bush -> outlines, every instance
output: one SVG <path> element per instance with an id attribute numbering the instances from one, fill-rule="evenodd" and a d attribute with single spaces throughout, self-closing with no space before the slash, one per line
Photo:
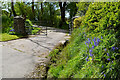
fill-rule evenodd
<path id="1" fill-rule="evenodd" d="M 13 18 L 11 17 L 10 19 L 8 16 L 4 15 L 2 15 L 2 33 L 8 33 L 10 31 L 10 27 L 14 26 L 13 25 Z"/>
<path id="2" fill-rule="evenodd" d="M 83 19 L 84 19 L 84 15 L 83 17 L 79 17 L 74 19 L 73 25 L 75 25 L 73 27 L 75 28 L 80 27 L 81 24 Z"/>

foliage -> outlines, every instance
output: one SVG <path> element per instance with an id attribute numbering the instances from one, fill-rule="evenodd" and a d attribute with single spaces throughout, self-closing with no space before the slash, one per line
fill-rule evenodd
<path id="1" fill-rule="evenodd" d="M 30 26 L 28 27 L 26 27 L 26 32 L 30 35 L 34 35 L 38 33 L 41 29 L 41 28 Z"/>
<path id="2" fill-rule="evenodd" d="M 75 28 L 71 36 L 70 43 L 63 50 L 59 56 L 59 61 L 57 58 L 57 62 L 53 65 L 51 65 L 49 70 L 48 73 L 48 77 L 65 78 L 113 78 L 120 79 L 120 60 L 119 62 L 120 58 L 120 27 L 119 29 L 120 22 L 119 24 L 120 18 L 120 2 L 102 2 L 100 3 L 96 3 L 90 4 L 90 5 L 82 23 L 79 28 Z"/>
<path id="3" fill-rule="evenodd" d="M 75 17 L 76 12 L 77 14 L 77 9 L 76 2 L 69 2 L 71 3 L 67 4 L 66 10 L 69 12 L 70 16 L 71 19 L 74 15 Z"/>
<path id="4" fill-rule="evenodd" d="M 32 22 L 28 19 L 26 19 L 25 24 L 25 26 L 33 26 Z"/>
<path id="5" fill-rule="evenodd" d="M 74 28 L 80 27 L 81 24 L 83 19 L 84 19 L 84 16 L 76 18 L 75 18 L 73 23 L 74 27 L 73 25 Z"/>
<path id="6" fill-rule="evenodd" d="M 16 2 L 15 7 L 16 14 L 19 16 L 22 15 L 22 17 L 25 17 L 25 14 L 27 18 L 31 20 L 35 19 L 34 18 L 34 15 L 33 15 L 31 6 L 29 6 L 22 2 Z M 36 13 L 35 11 L 34 13 Z"/>
<path id="7" fill-rule="evenodd" d="M 0 17 L 2 17 L 2 33 L 8 33 L 10 29 L 10 27 L 14 26 L 13 25 L 13 18 L 12 17 L 10 18 L 4 14 Z"/>
<path id="8" fill-rule="evenodd" d="M 89 6 L 91 3 L 92 2 L 80 2 L 75 5 L 78 7 L 77 15 L 81 15 L 79 16 L 85 15 L 86 11 L 87 11 Z"/>
<path id="9" fill-rule="evenodd" d="M 42 28 L 33 27 L 32 32 L 32 34 L 34 34 L 38 33 L 41 29 Z"/>

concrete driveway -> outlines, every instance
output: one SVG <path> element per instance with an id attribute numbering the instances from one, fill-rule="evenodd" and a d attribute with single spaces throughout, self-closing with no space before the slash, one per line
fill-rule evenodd
<path id="1" fill-rule="evenodd" d="M 33 70 L 35 66 L 35 64 L 40 62 L 40 60 L 45 59 L 46 59 L 45 56 L 47 56 L 49 53 L 54 47 L 56 45 L 62 41 L 64 41 L 68 36 L 67 37 L 65 31 L 60 29 L 50 28 L 49 26 L 48 30 L 48 34 L 46 37 L 45 34 L 36 35 L 33 37 L 26 38 L 22 39 L 20 39 L 4 42 L 0 42 L 0 46 L 2 58 L 2 66 L 1 65 L 2 69 L 2 78 L 23 78 Z M 0 67 L 0 72 L 1 72 L 1 68 Z"/>

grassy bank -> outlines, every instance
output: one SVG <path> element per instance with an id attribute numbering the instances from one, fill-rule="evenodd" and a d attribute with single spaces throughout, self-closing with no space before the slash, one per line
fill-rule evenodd
<path id="1" fill-rule="evenodd" d="M 104 3 L 100 2 L 102 3 L 96 3 L 90 4 L 90 5 L 86 14 L 79 27 L 75 29 L 74 30 L 71 36 L 70 42 L 59 54 L 59 50 L 56 49 L 55 51 L 50 54 L 54 56 L 54 58 L 52 61 L 53 61 L 49 68 L 47 77 L 50 78 L 113 78 L 120 79 L 120 55 L 120 26 L 119 28 L 120 22 L 119 23 L 120 19 L 120 2 L 113 2 L 115 3 L 109 2 Z"/>

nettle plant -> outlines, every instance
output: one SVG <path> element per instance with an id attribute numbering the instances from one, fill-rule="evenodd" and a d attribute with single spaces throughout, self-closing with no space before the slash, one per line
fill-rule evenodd
<path id="1" fill-rule="evenodd" d="M 116 57 L 119 55 L 119 50 L 115 42 L 116 41 L 115 36 L 116 35 L 107 35 L 103 37 L 104 36 L 102 36 L 87 38 L 87 40 L 85 41 L 86 49 L 86 54 L 87 52 L 86 57 L 86 62 L 91 62 L 96 65 L 97 64 L 99 64 L 100 72 L 100 77 L 105 77 L 103 78 L 109 77 L 114 78 L 118 77 L 118 74 L 114 75 L 116 74 L 112 75 L 112 74 L 116 72 L 118 68 L 119 67 L 116 67 L 117 64 L 118 66 L 117 61 L 120 59 Z"/>

